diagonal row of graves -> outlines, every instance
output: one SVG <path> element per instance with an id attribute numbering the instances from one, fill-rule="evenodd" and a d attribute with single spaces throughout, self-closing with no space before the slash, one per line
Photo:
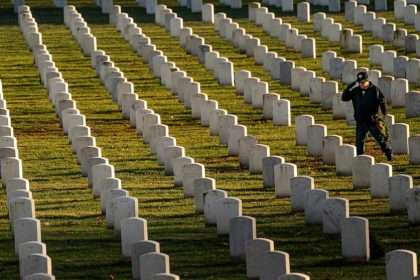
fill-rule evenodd
<path id="1" fill-rule="evenodd" d="M 36 218 L 35 211 L 35 202 L 32 197 L 29 181 L 23 177 L 23 170 L 22 161 L 19 157 L 19 152 L 16 139 L 14 135 L 14 130 L 11 124 L 11 120 L 6 101 L 3 96 L 2 84 L 0 79 L 0 152 L 1 182 L 6 189 L 7 199 L 7 205 L 9 217 L 10 228 L 13 233 L 14 241 L 14 250 L 19 262 L 20 278 L 26 280 L 35 280 L 39 278 L 31 272 L 36 271 L 36 267 L 43 267 L 50 275 L 52 268 L 51 258 L 47 255 L 46 245 L 42 242 L 41 233 L 41 225 L 40 220 Z"/>
<path id="2" fill-rule="evenodd" d="M 55 109 L 64 133 L 68 135 L 70 145 L 80 164 L 82 174 L 88 177 L 88 184 L 92 189 L 93 197 L 100 197 L 101 210 L 106 217 L 107 227 L 113 228 L 115 233 L 121 238 L 121 246 L 122 256 L 139 256 L 132 259 L 133 275 L 135 279 L 148 279 L 152 280 L 173 279 L 180 279 L 175 275 L 170 273 L 169 256 L 160 252 L 160 243 L 148 239 L 147 220 L 138 217 L 138 199 L 130 196 L 128 191 L 122 188 L 121 180 L 115 177 L 114 167 L 109 163 L 108 159 L 101 156 L 101 148 L 97 146 L 95 137 L 91 135 L 90 127 L 86 125 L 86 118 L 77 108 L 76 101 L 73 100 L 67 84 L 56 66 L 47 48 L 42 42 L 42 36 L 28 6 L 20 6 L 18 11 L 19 15 L 19 24 L 30 49 L 33 53 L 36 66 L 38 67 L 43 85 L 48 91 L 48 97 Z M 33 278 L 24 279 L 55 279 L 51 274 L 51 265 L 47 266 L 43 263 L 46 256 L 38 254 L 39 247 L 34 246 L 27 249 L 27 255 L 41 256 L 42 263 L 37 258 L 29 264 L 25 273 L 31 274 Z M 25 233 L 26 241 L 39 242 L 33 235 L 34 230 L 30 226 L 26 226 L 20 232 Z M 95 48 L 96 39 L 92 36 L 82 36 L 77 38 L 89 41 L 89 46 Z M 22 248 L 22 240 L 15 238 L 16 246 Z M 98 72 L 99 77 L 104 72 Z M 2 168 L 5 161 L 2 160 Z M 85 50 L 90 48 L 85 46 Z"/>
<path id="3" fill-rule="evenodd" d="M 170 62 L 166 62 L 164 58 L 162 63 L 157 63 L 162 60 L 161 56 L 163 56 L 160 51 L 157 51 L 155 46 L 151 45 L 150 39 L 143 34 L 141 34 L 141 29 L 137 27 L 131 18 L 129 18 L 127 14 L 120 14 L 121 11 L 119 7 L 115 7 L 114 10 L 118 12 L 111 14 L 111 22 L 116 23 L 120 31 L 122 31 L 127 40 L 129 40 L 135 50 L 143 56 L 146 61 L 152 60 L 152 68 L 155 73 L 160 73 L 163 85 L 164 84 L 167 86 L 175 86 L 179 91 L 179 87 L 176 86 L 177 82 L 168 78 L 168 68 L 172 67 L 173 73 L 177 73 L 179 70 Z M 187 91 L 185 92 L 178 92 L 178 94 L 185 94 L 180 98 L 184 99 L 186 106 L 189 98 L 194 98 L 188 95 Z M 265 152 L 268 150 L 261 147 L 261 151 Z M 132 34 L 129 30 L 128 26 L 132 26 L 131 27 Z M 142 47 L 140 42 L 140 40 L 144 40 Z M 156 16 L 158 21 L 159 16 L 157 12 Z M 196 95 L 204 95 L 200 93 L 195 94 Z M 220 133 L 223 130 L 219 131 L 219 136 L 221 136 Z M 248 165 L 252 165 L 251 160 Z M 220 128 L 224 127 L 221 124 Z M 256 158 L 261 159 L 261 156 Z M 194 103 L 190 100 L 191 104 Z M 223 120 L 220 117 L 219 120 Z M 155 56 L 151 58 L 150 56 Z M 187 93 L 187 96 L 184 95 Z M 165 7 L 159 6 L 163 8 Z M 190 84 L 194 82 L 190 82 Z"/>

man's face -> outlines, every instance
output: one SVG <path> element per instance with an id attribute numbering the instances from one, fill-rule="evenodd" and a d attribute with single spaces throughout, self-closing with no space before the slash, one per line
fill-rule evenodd
<path id="1" fill-rule="evenodd" d="M 367 89 L 369 86 L 369 82 L 368 80 L 364 80 L 360 82 L 359 85 L 362 89 Z"/>

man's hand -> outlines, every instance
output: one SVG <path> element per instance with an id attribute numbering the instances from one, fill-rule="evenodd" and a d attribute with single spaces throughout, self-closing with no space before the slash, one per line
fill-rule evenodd
<path id="1" fill-rule="evenodd" d="M 350 86 L 349 90 L 351 91 L 356 88 L 359 87 L 360 83 L 359 85 L 359 82 L 355 81 L 356 82 L 353 82 Z"/>

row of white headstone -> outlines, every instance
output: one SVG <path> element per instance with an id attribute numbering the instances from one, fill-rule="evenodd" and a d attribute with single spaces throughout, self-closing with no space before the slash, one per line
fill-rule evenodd
<path id="1" fill-rule="evenodd" d="M 355 0 L 350 0 L 345 3 L 345 16 L 346 20 L 350 21 L 357 25 L 362 25 L 365 31 L 372 33 L 373 37 L 383 40 L 385 42 L 390 42 L 396 47 L 405 49 L 407 53 L 411 52 L 415 52 L 417 56 L 420 56 L 420 42 L 418 34 L 408 34 L 407 29 L 401 28 L 396 28 L 396 24 L 392 22 L 388 22 L 384 17 L 376 17 L 376 13 L 372 11 L 368 11 L 366 5 L 359 5 Z"/>
<path id="2" fill-rule="evenodd" d="M 8 214 L 9 218 L 10 228 L 13 233 L 15 253 L 19 260 L 19 270 L 21 279 L 37 279 L 41 277 L 40 273 L 48 274 L 49 279 L 53 279 L 51 260 L 47 254 L 46 247 L 41 238 L 41 227 L 40 220 L 36 218 L 35 209 L 35 202 L 32 196 L 28 180 L 23 177 L 22 162 L 18 154 L 17 142 L 11 122 L 9 112 L 3 94 L 2 83 L 0 79 L 0 154 L 1 180 L 6 189 Z"/>
<path id="3" fill-rule="evenodd" d="M 412 4 L 409 3 L 411 2 L 404 0 L 395 0 L 394 3 L 394 17 L 399 20 L 403 20 L 406 24 L 413 25 L 414 25 L 416 31 L 420 31 L 420 13 L 418 13 L 417 5 L 415 5 L 420 3 Z"/>
<path id="4" fill-rule="evenodd" d="M 347 28 L 343 28 L 341 23 L 336 23 L 332 17 L 327 17 L 325 13 L 321 12 L 313 14 L 313 27 L 314 31 L 320 32 L 322 36 L 327 38 L 331 42 L 339 43 L 342 48 L 349 52 L 358 53 L 363 53 L 363 40 L 362 36 L 357 34 L 353 34 L 353 29 Z"/>
<path id="5" fill-rule="evenodd" d="M 185 156 L 182 152 L 178 157 L 165 157 L 171 161 L 172 170 L 168 170 L 167 175 L 174 174 L 175 185 L 184 187 L 184 195 L 194 197 L 195 206 L 198 213 L 204 212 L 206 223 L 216 225 L 218 234 L 230 234 L 230 240 L 231 248 L 237 246 L 240 242 L 243 253 L 246 247 L 248 251 L 247 264 L 247 275 L 254 275 L 262 273 L 262 268 L 259 264 L 264 265 L 263 271 L 273 279 L 280 275 L 284 274 L 281 279 L 288 279 L 297 276 L 305 277 L 300 279 L 308 279 L 307 276 L 291 273 L 289 273 L 289 265 L 288 258 L 281 267 L 277 267 L 279 255 L 283 256 L 288 253 L 269 250 L 259 251 L 255 252 L 254 247 L 258 247 L 258 242 L 254 234 L 246 233 L 250 237 L 244 240 L 242 238 L 243 232 L 242 227 L 239 231 L 233 224 L 235 219 L 250 219 L 255 222 L 254 218 L 242 216 L 242 203 L 238 198 L 228 197 L 227 192 L 217 189 L 214 178 L 205 177 L 205 167 L 195 162 L 193 158 Z M 128 26 L 133 24 L 128 15 L 120 13 L 109 18 L 117 17 L 116 24 L 118 29 L 122 32 L 125 39 L 129 41 L 134 49 L 142 56 L 149 65 L 154 75 L 161 79 L 161 83 L 175 94 L 186 106 L 186 100 L 181 99 L 180 96 L 185 95 L 185 89 L 173 85 L 178 84 L 177 80 L 178 78 L 176 73 L 181 72 L 172 62 L 165 62 L 161 64 L 155 62 L 163 56 L 167 60 L 163 53 L 158 51 L 149 56 L 146 47 L 133 44 L 133 42 L 139 42 L 139 37 L 137 40 L 133 38 L 126 38 L 130 32 Z M 236 122 L 236 116 L 224 114 L 219 120 L 214 132 L 220 134 L 232 121 Z M 172 64 L 174 77 L 171 81 L 164 79 L 166 63 Z M 157 8 L 156 19 L 159 24 L 165 25 L 161 17 L 166 7 L 159 5 Z M 210 105 L 216 113 L 225 110 L 217 109 L 217 101 L 212 101 Z M 150 39 L 145 35 L 138 34 L 133 36 L 141 36 L 148 39 L 144 44 L 151 44 Z M 263 263 L 260 256 L 270 253 L 267 257 L 267 261 Z M 231 249 L 232 257 L 235 257 L 235 249 Z M 136 27 L 131 27 L 137 29 L 139 33 L 142 28 Z M 165 151 L 171 150 L 172 146 L 168 146 Z M 229 117 L 224 120 L 224 116 Z M 282 268 L 287 266 L 287 270 Z M 190 83 L 193 83 L 189 77 Z M 257 261 L 257 267 L 254 266 Z M 114 10 L 121 10 L 117 8 Z"/>
<path id="6" fill-rule="evenodd" d="M 56 279 L 52 274 L 52 265 L 50 257 L 47 255 L 46 246 L 42 241 L 41 236 L 41 225 L 35 214 L 35 206 L 28 180 L 23 177 L 22 163 L 19 158 L 17 145 L 10 122 L 10 118 L 7 110 L 5 101 L 2 99 L 2 125 L 1 148 L 2 152 L 1 165 L 1 176 L 2 182 L 6 187 L 8 207 L 9 207 L 9 218 L 11 222 L 11 228 L 14 234 L 15 252 L 19 258 L 20 276 L 23 279 Z M 37 51 L 37 46 L 42 43 L 42 35 L 39 33 L 37 23 L 32 17 L 30 13 L 25 13 L 25 6 L 19 5 L 17 12 L 20 14 L 18 19 L 23 36 L 28 45 L 33 52 Z M 34 61 L 43 68 L 47 66 L 40 61 Z M 40 79 L 44 80 L 46 75 L 44 72 Z"/>
<path id="7" fill-rule="evenodd" d="M 138 217 L 138 208 L 137 199 L 129 197 L 127 191 L 121 188 L 121 180 L 115 177 L 113 166 L 106 163 L 101 163 L 91 166 L 93 195 L 101 198 L 101 210 L 106 215 L 107 225 L 121 235 L 122 256 L 131 257 L 133 279 L 179 279 L 178 275 L 170 274 L 169 256 L 160 252 L 159 242 L 148 240 L 147 220 Z M 85 52 L 85 46 L 82 35 L 88 27 L 81 14 L 77 12 L 74 6 L 66 6 L 64 10 L 65 22 L 84 53 L 91 58 L 91 67 L 95 69 L 103 84 L 114 100 L 123 109 L 123 114 L 127 118 L 131 112 L 131 101 L 138 101 L 139 106 L 143 106 L 147 103 L 140 101 L 134 91 L 133 84 L 126 79 L 124 75 L 104 52 L 95 48 L 89 52 Z M 155 118 L 149 118 L 150 122 L 144 120 L 145 128 L 143 132 L 150 132 L 150 138 L 147 143 L 153 143 L 154 139 L 162 135 L 168 136 L 168 128 L 164 125 L 154 125 L 154 120 L 160 116 L 153 113 Z M 85 157 L 92 159 L 100 157 L 100 149 L 90 146 Z M 75 24 L 82 24 L 84 28 L 74 28 Z M 91 35 L 95 41 L 95 37 Z"/>
<path id="8" fill-rule="evenodd" d="M 356 53 L 362 53 L 362 35 L 353 34 L 353 29 L 342 29 L 341 24 L 335 23 L 333 18 L 326 17 L 325 13 L 317 13 L 313 15 L 314 30 L 322 33 L 320 34 L 330 42 L 334 42 L 339 43 L 346 51 Z M 260 3 L 255 2 L 249 4 L 248 8 L 249 10 L 248 16 L 251 21 L 255 21 L 257 25 L 262 25 L 267 33 L 274 37 L 276 37 L 282 41 L 286 42 L 286 46 L 288 46 L 288 37 L 297 37 L 296 41 L 300 38 L 307 38 L 307 36 L 303 34 L 299 34 L 299 30 L 286 23 L 282 23 L 281 18 L 276 18 L 274 13 L 268 12 L 267 7 L 261 7 Z M 310 22 L 310 6 L 308 2 L 301 2 L 298 4 L 297 17 L 299 21 Z M 304 48 L 300 51 L 304 52 Z"/>
<path id="9" fill-rule="evenodd" d="M 274 13 L 268 11 L 267 7 L 261 7 L 260 3 L 254 2 L 248 4 L 248 14 L 249 20 L 254 22 L 258 25 L 261 25 L 266 33 L 275 38 L 276 38 L 285 43 L 286 47 L 294 50 L 301 53 L 303 57 L 316 58 L 316 42 L 315 38 L 310 38 L 303 34 L 299 34 L 299 30 L 295 28 L 289 23 L 283 22 L 282 18 L 276 17 Z M 307 16 L 309 22 L 309 10 Z M 300 4 L 306 4 L 308 3 L 302 2 Z"/>

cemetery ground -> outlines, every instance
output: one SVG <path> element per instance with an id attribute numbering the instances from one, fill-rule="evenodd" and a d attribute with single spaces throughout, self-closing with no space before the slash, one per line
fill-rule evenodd
<path id="1" fill-rule="evenodd" d="M 325 165 L 320 159 L 308 156 L 305 147 L 295 145 L 294 127 L 274 126 L 271 121 L 263 120 L 261 109 L 254 109 L 237 96 L 233 87 L 220 86 L 209 71 L 193 57 L 180 47 L 178 42 L 132 1 L 115 1 L 135 20 L 156 46 L 181 68 L 201 84 L 201 90 L 230 112 L 237 115 L 240 123 L 248 127 L 248 133 L 256 136 L 259 142 L 270 146 L 272 155 L 279 155 L 298 166 L 300 174 L 314 177 L 316 187 L 328 190 L 331 197 L 338 196 L 350 199 L 350 215 L 369 218 L 372 260 L 367 264 L 347 263 L 341 258 L 339 237 L 324 235 L 321 226 L 305 225 L 302 213 L 291 212 L 289 199 L 276 199 L 273 188 L 263 188 L 261 175 L 251 175 L 248 171 L 240 169 L 237 157 L 228 156 L 226 147 L 219 144 L 218 136 L 209 136 L 208 128 L 201 127 L 198 120 L 192 120 L 190 112 L 154 77 L 149 68 L 94 5 L 93 1 L 68 1 L 77 7 L 91 28 L 92 34 L 97 37 L 98 49 L 104 50 L 135 86 L 136 92 L 160 115 L 179 145 L 184 146 L 187 154 L 206 166 L 206 175 L 216 179 L 216 186 L 243 200 L 243 214 L 257 218 L 257 236 L 274 240 L 275 248 L 290 253 L 291 270 L 308 274 L 313 279 L 384 279 L 385 269 L 384 253 L 394 249 L 407 249 L 418 252 L 420 248 L 419 226 L 409 226 L 406 214 L 389 214 L 388 199 L 371 199 L 368 190 L 353 190 L 350 177 L 336 177 L 334 165 Z M 0 76 L 18 143 L 25 175 L 30 182 L 36 205 L 36 213 L 42 224 L 42 237 L 53 263 L 53 271 L 57 279 L 130 279 L 131 267 L 128 260 L 121 257 L 119 240 L 106 225 L 104 218 L 87 185 L 87 179 L 81 176 L 77 163 L 48 98 L 47 91 L 41 86 L 33 58 L 25 43 L 10 5 L 7 0 L 0 8 Z M 69 90 L 90 127 L 103 154 L 115 166 L 116 176 L 122 180 L 122 186 L 139 199 L 139 216 L 148 219 L 149 239 L 160 242 L 162 251 L 170 255 L 171 271 L 184 279 L 245 279 L 245 263 L 234 263 L 229 256 L 229 245 L 227 236 L 217 236 L 215 226 L 205 226 L 203 215 L 195 213 L 192 199 L 185 198 L 181 188 L 173 186 L 172 177 L 166 176 L 147 146 L 125 120 L 90 66 L 90 58 L 83 56 L 79 47 L 62 21 L 62 12 L 46 0 L 27 1 L 40 27 L 43 39 L 69 86 Z M 343 136 L 343 142 L 354 144 L 354 129 L 341 120 L 332 120 L 331 111 L 325 110 L 270 78 L 269 74 L 251 58 L 246 57 L 215 32 L 211 24 L 202 23 L 200 14 L 192 14 L 185 9 L 174 8 L 178 15 L 184 18 L 184 26 L 189 26 L 217 50 L 235 63 L 235 70 L 246 69 L 270 84 L 271 90 L 290 100 L 293 117 L 304 114 L 313 114 L 316 122 L 328 125 L 328 135 L 338 134 Z M 251 34 L 256 35 L 272 50 L 304 67 L 321 73 L 320 58 L 322 52 L 329 49 L 336 51 L 346 57 L 356 59 L 360 66 L 368 66 L 367 47 L 380 42 L 356 27 L 354 32 L 363 35 L 364 54 L 351 54 L 340 51 L 338 46 L 330 43 L 312 31 L 312 24 L 299 22 L 289 13 L 282 18 L 317 40 L 317 60 L 303 58 L 263 32 L 261 28 L 248 21 L 245 8 L 234 12 L 216 5 L 216 12 L 223 11 L 233 18 Z M 14 254 L 12 235 L 9 228 L 6 204 L 0 203 L 0 279 L 18 279 L 18 262 Z M 409 165 L 406 155 L 397 155 L 393 161 L 394 173 L 412 174 L 415 186 L 420 184 L 420 166 Z M 403 109 L 390 109 L 397 122 L 409 123 L 411 135 L 420 133 L 420 120 L 406 118 Z M 380 162 L 386 161 L 371 139 L 366 150 Z M 6 201 L 5 189 L 0 187 L 0 201 Z M 345 22 L 343 14 L 336 14 L 334 19 Z"/>

